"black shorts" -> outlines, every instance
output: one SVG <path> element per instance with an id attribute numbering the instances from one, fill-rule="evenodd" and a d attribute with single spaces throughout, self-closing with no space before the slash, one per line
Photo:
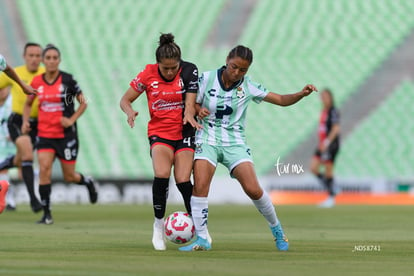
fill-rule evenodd
<path id="1" fill-rule="evenodd" d="M 336 157 L 338 152 L 339 152 L 339 144 L 335 143 L 336 144 L 331 144 L 325 152 L 321 152 L 318 147 L 315 151 L 314 156 L 314 157 L 318 158 L 321 162 L 330 162 L 334 163 Z"/>
<path id="2" fill-rule="evenodd" d="M 15 142 L 18 137 L 22 135 L 21 131 L 22 123 L 22 115 L 12 112 L 9 117 L 7 124 L 9 132 L 10 137 L 13 142 Z M 31 138 L 32 143 L 34 150 L 36 147 L 37 135 L 38 131 L 37 127 L 38 123 L 37 119 L 33 118 L 29 119 L 31 129 L 29 133 L 29 135 Z"/>
<path id="3" fill-rule="evenodd" d="M 194 136 L 188 137 L 186 137 L 181 140 L 170 140 L 166 139 L 156 136 L 151 136 L 150 138 L 149 136 L 150 149 L 152 149 L 154 145 L 160 144 L 164 145 L 170 148 L 175 152 L 173 153 L 177 153 L 184 150 L 189 150 L 194 152 L 195 148 L 195 138 Z"/>
<path id="4" fill-rule="evenodd" d="M 64 138 L 47 138 L 39 137 L 37 145 L 38 152 L 54 152 L 59 159 L 63 162 L 72 163 L 76 162 L 78 151 L 79 145 L 77 136 L 69 136 Z"/>

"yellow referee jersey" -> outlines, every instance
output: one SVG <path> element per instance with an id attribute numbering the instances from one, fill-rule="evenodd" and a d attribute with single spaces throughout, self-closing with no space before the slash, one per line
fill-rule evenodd
<path id="1" fill-rule="evenodd" d="M 11 79 L 4 73 L 0 73 L 0 89 L 6 87 L 11 86 L 12 106 L 12 112 L 22 115 L 27 96 L 22 90 L 18 84 Z M 18 67 L 14 68 L 15 71 L 22 81 L 29 85 L 34 77 L 41 74 L 45 72 L 44 67 L 40 67 L 36 72 L 29 72 L 24 64 Z M 38 102 L 37 96 L 33 104 L 35 106 L 31 110 L 30 118 L 37 118 L 38 114 L 38 110 L 37 106 Z"/>

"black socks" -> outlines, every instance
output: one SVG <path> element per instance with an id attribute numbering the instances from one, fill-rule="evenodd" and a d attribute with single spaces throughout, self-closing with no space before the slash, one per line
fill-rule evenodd
<path id="1" fill-rule="evenodd" d="M 154 177 L 153 185 L 152 188 L 153 200 L 153 204 L 154 214 L 156 218 L 160 219 L 164 218 L 165 214 L 167 197 L 168 197 L 169 182 L 169 178 L 162 178 Z"/>
<path id="2" fill-rule="evenodd" d="M 181 183 L 179 183 L 175 184 L 182 195 L 184 202 L 185 207 L 188 213 L 191 215 L 191 206 L 190 202 L 192 194 L 193 186 L 191 182 L 189 181 Z"/>

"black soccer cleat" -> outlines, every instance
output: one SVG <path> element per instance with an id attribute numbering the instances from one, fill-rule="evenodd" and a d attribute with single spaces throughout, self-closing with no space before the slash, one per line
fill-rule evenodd
<path id="1" fill-rule="evenodd" d="M 35 198 L 36 199 L 31 200 L 31 208 L 34 213 L 38 213 L 39 212 L 43 209 L 43 205 Z"/>
<path id="2" fill-rule="evenodd" d="M 37 221 L 37 224 L 41 224 L 50 225 L 54 223 L 52 222 L 54 222 L 52 217 L 51 214 L 46 214 L 40 219 L 42 220 Z"/>
<path id="3" fill-rule="evenodd" d="M 96 186 L 97 185 L 94 180 L 90 177 L 87 177 L 87 182 L 88 184 L 86 185 L 89 193 L 89 198 L 91 203 L 94 204 L 97 202 L 98 198 L 98 194 Z"/>
<path id="4" fill-rule="evenodd" d="M 16 211 L 16 206 L 13 206 L 9 204 L 6 205 L 6 210 L 9 211 Z"/>

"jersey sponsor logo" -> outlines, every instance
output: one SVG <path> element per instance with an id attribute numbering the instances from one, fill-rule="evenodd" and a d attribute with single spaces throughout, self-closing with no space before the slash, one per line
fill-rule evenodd
<path id="1" fill-rule="evenodd" d="M 74 146 L 77 142 L 76 139 L 73 139 L 68 142 L 66 143 L 68 144 L 66 144 L 68 148 L 70 148 Z"/>
<path id="2" fill-rule="evenodd" d="M 215 89 L 211 89 L 206 92 L 208 93 L 210 97 L 215 97 L 221 99 L 232 99 L 232 96 L 231 95 L 227 96 L 220 95 L 216 93 L 218 91 Z"/>
<path id="3" fill-rule="evenodd" d="M 191 90 L 197 90 L 198 88 L 198 81 L 190 81 L 188 84 L 188 88 Z"/>
<path id="4" fill-rule="evenodd" d="M 173 110 L 182 109 L 184 108 L 184 104 L 180 101 L 181 102 L 171 102 L 160 99 L 160 100 L 155 101 L 152 105 L 152 109 L 156 111 L 163 110 Z"/>
<path id="5" fill-rule="evenodd" d="M 198 70 L 196 69 L 194 69 L 192 73 L 193 75 L 198 76 Z"/>
<path id="6" fill-rule="evenodd" d="M 40 107 L 43 112 L 52 112 L 63 111 L 64 109 L 64 103 L 60 102 L 59 103 L 53 102 L 51 102 L 43 101 Z"/>
<path id="7" fill-rule="evenodd" d="M 225 115 L 229 115 L 232 114 L 233 110 L 232 107 L 231 107 L 227 105 L 219 105 L 218 107 L 217 105 L 217 110 L 215 114 L 215 117 L 218 119 L 223 119 L 224 114 Z"/>
<path id="8" fill-rule="evenodd" d="M 165 91 L 161 92 L 162 94 L 163 95 L 177 95 L 185 93 L 185 90 L 182 90 L 178 91 Z M 156 93 L 158 95 L 160 92 L 156 91 L 152 93 Z"/>
<path id="9" fill-rule="evenodd" d="M 210 127 L 217 126 L 215 127 L 227 126 L 230 124 L 229 120 L 224 119 L 222 118 L 226 115 L 231 115 L 233 112 L 233 108 L 227 105 L 219 105 L 217 106 L 217 110 L 215 113 L 215 118 L 211 120 L 208 121 L 209 127 Z"/>

